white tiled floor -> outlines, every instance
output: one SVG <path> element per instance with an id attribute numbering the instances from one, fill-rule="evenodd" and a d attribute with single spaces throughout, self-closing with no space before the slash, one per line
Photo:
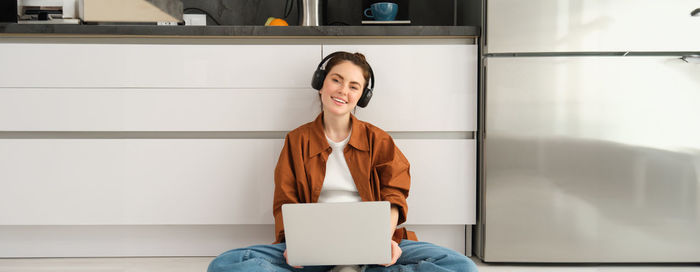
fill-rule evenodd
<path id="1" fill-rule="evenodd" d="M 185 258 L 73 258 L 51 259 L 0 259 L 0 272 L 111 272 L 205 272 L 208 264 L 212 259 L 207 257 L 189 257 Z M 700 264 L 690 265 L 579 265 L 527 265 L 485 264 L 474 258 L 480 272 L 532 272 L 537 271 L 552 272 L 556 271 L 571 272 L 660 272 L 679 272 L 700 271 Z"/>

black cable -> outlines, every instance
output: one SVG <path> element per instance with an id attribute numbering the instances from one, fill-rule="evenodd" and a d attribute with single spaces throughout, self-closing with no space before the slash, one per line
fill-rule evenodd
<path id="1" fill-rule="evenodd" d="M 302 6 L 301 1 L 303 0 L 296 0 L 297 4 L 297 13 L 299 20 L 300 24 L 299 24 L 300 26 L 302 21 L 303 21 L 301 17 L 302 15 Z"/>
<path id="2" fill-rule="evenodd" d="M 183 11 L 183 13 L 187 11 L 188 10 L 193 10 L 200 11 L 202 12 L 218 25 L 221 25 L 213 16 L 206 11 L 198 8 L 184 8 Z"/>
<path id="3" fill-rule="evenodd" d="M 287 19 L 293 9 L 295 0 L 285 0 L 284 16 L 283 19 Z"/>

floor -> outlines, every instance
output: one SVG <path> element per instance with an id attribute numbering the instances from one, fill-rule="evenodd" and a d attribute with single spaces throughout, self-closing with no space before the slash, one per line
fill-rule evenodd
<path id="1" fill-rule="evenodd" d="M 51 259 L 0 259 L 0 272 L 88 272 L 205 272 L 208 264 L 212 259 L 207 257 L 188 257 L 184 258 L 73 258 Z M 626 271 L 645 272 L 675 272 L 700 271 L 700 264 L 670 265 L 576 265 L 572 266 L 558 265 L 523 265 L 485 264 L 474 258 L 480 272 L 532 272 L 537 271 L 552 272 L 556 271 L 571 272 L 622 272 Z"/>

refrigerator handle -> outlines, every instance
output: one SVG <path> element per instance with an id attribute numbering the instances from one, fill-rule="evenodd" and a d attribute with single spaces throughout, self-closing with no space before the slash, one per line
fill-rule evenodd
<path id="1" fill-rule="evenodd" d="M 694 10 L 689 14 L 692 16 L 700 16 L 700 8 L 698 8 Z"/>
<path id="2" fill-rule="evenodd" d="M 692 55 L 686 55 L 681 57 L 680 59 L 687 63 L 700 63 L 700 55 L 694 54 Z"/>

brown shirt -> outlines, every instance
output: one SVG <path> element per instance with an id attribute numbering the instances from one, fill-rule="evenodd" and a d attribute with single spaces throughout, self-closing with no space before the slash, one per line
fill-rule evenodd
<path id="1" fill-rule="evenodd" d="M 405 222 L 408 210 L 406 201 L 410 187 L 409 162 L 397 147 L 388 133 L 373 125 L 359 120 L 351 113 L 351 121 L 352 131 L 348 144 L 344 150 L 344 156 L 362 201 L 387 201 L 398 207 L 399 214 L 398 225 Z M 275 220 L 276 243 L 285 242 L 284 229 L 281 206 L 287 203 L 316 203 L 320 195 L 325 174 L 326 162 L 332 150 L 326 139 L 323 127 L 323 112 L 314 121 L 303 125 L 288 133 L 275 170 L 275 185 L 273 205 L 273 213 Z M 392 239 L 398 243 L 402 239 L 417 240 L 414 233 L 401 228 L 395 231 Z"/>

